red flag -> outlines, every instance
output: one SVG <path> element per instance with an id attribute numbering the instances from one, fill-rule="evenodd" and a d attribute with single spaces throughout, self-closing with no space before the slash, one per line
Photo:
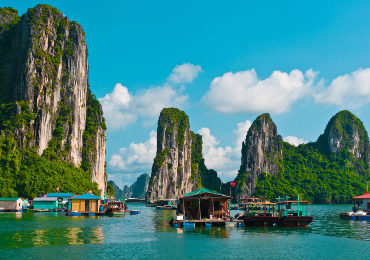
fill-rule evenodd
<path id="1" fill-rule="evenodd" d="M 235 186 L 235 182 L 231 181 L 231 186 L 234 187 Z"/>
<path id="2" fill-rule="evenodd" d="M 59 191 L 60 189 L 59 185 L 56 189 L 57 190 Z"/>
<path id="3" fill-rule="evenodd" d="M 91 191 L 87 192 L 91 194 L 92 192 L 92 190 L 89 190 Z"/>

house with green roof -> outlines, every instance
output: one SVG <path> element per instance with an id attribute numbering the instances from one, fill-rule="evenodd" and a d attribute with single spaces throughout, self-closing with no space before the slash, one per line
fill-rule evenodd
<path id="1" fill-rule="evenodd" d="M 2 198 L 4 197 L 0 198 L 0 212 L 3 211 L 16 211 L 14 212 L 22 211 L 22 199 L 20 198 Z"/>
<path id="2" fill-rule="evenodd" d="M 188 193 L 184 195 L 179 198 L 180 202 L 179 208 L 184 216 L 189 220 L 197 220 L 218 219 L 222 219 L 230 217 L 230 213 L 228 209 L 228 205 L 231 197 L 217 192 L 203 188 L 198 190 Z"/>

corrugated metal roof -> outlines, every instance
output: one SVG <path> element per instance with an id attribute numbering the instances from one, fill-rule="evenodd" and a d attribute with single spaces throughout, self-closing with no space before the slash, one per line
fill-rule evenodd
<path id="1" fill-rule="evenodd" d="M 2 197 L 1 199 L 0 197 L 0 201 L 16 201 L 20 198 L 6 198 Z"/>
<path id="2" fill-rule="evenodd" d="M 74 199 L 88 199 L 86 200 L 90 199 L 95 200 L 99 199 L 99 200 L 102 198 L 88 193 L 78 196 L 70 198 L 73 200 Z"/>
<path id="3" fill-rule="evenodd" d="M 362 195 L 355 197 L 352 198 L 354 199 L 370 199 L 370 194 L 364 194 L 366 195 Z"/>
<path id="4" fill-rule="evenodd" d="M 212 191 L 205 188 L 200 189 L 186 194 L 182 196 L 185 197 L 192 196 L 204 193 L 209 193 L 218 195 L 228 197 L 228 196 L 223 194 Z"/>
<path id="5" fill-rule="evenodd" d="M 46 197 L 37 197 L 39 198 L 35 198 L 33 199 L 34 203 L 36 201 L 55 201 L 59 199 L 55 197 L 48 197 L 50 198 Z"/>
<path id="6" fill-rule="evenodd" d="M 50 193 L 46 195 L 48 196 L 46 197 L 50 197 L 65 198 L 69 198 L 74 196 L 74 194 L 68 193 Z"/>

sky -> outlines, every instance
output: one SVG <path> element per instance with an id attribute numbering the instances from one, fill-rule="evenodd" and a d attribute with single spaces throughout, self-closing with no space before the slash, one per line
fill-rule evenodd
<path id="1" fill-rule="evenodd" d="M 102 104 L 108 128 L 106 156 L 108 179 L 113 180 L 120 186 L 132 184 L 141 173 L 150 173 L 156 150 L 156 131 L 159 114 L 163 107 L 176 107 L 186 112 L 189 117 L 191 130 L 203 135 L 203 153 L 207 167 L 217 170 L 224 183 L 234 179 L 240 166 L 241 146 L 250 126 L 258 115 L 266 112 L 270 114 L 284 140 L 295 145 L 316 140 L 323 132 L 330 118 L 341 110 L 348 109 L 364 123 L 366 129 L 370 129 L 369 113 L 370 107 L 370 3 L 366 1 L 182 1 L 171 0 L 96 1 L 44 0 L 43 3 L 56 7 L 72 21 L 77 21 L 85 30 L 89 52 L 89 82 L 93 92 Z M 15 7 L 21 14 L 41 2 L 30 0 L 2 0 L 1 5 Z"/>

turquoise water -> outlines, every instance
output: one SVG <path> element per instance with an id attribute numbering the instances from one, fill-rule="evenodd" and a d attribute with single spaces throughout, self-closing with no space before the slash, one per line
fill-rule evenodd
<path id="1" fill-rule="evenodd" d="M 349 210 L 352 205 L 310 205 L 308 212 L 314 216 L 314 220 L 308 228 L 284 228 L 280 227 L 258 228 L 238 228 L 234 225 L 222 227 L 182 229 L 169 226 L 168 222 L 175 213 L 174 211 L 162 211 L 146 207 L 142 204 L 129 204 L 129 209 L 142 209 L 142 213 L 138 215 L 127 215 L 123 217 L 66 217 L 61 213 L 0 213 L 0 259 L 6 258 L 11 259 L 109 259 L 113 258 L 124 259 L 243 259 L 250 257 L 261 259 L 284 259 L 289 258 L 304 259 L 319 259 L 326 258 L 347 259 L 351 258 L 362 259 L 367 259 L 370 236 L 370 222 L 361 222 L 340 220 L 338 214 Z M 233 216 L 239 211 L 232 211 Z"/>

